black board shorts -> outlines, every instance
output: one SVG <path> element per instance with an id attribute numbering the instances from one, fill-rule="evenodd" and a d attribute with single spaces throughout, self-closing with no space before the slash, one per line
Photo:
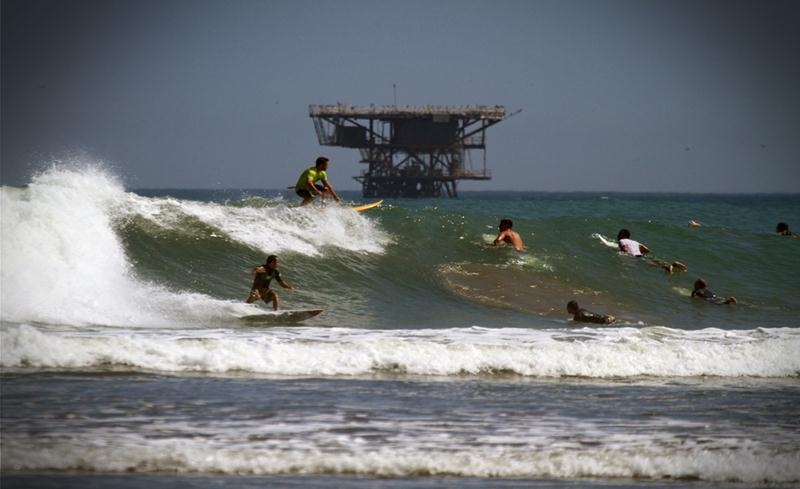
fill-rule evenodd
<path id="1" fill-rule="evenodd" d="M 313 198 L 313 196 L 309 190 L 305 189 L 296 189 L 296 194 L 304 199 L 309 199 Z M 316 184 L 315 187 L 321 192 L 323 192 L 327 190 L 325 187 L 319 184 Z"/>

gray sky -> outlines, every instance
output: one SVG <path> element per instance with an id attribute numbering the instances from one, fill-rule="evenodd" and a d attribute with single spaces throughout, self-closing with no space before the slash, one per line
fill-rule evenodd
<path id="1" fill-rule="evenodd" d="M 77 154 L 105 162 L 129 187 L 228 188 L 283 188 L 294 183 L 300 171 L 322 153 L 331 157 L 330 179 L 337 189 L 360 189 L 352 177 L 365 168 L 355 150 L 319 146 L 308 111 L 308 104 L 394 104 L 393 83 L 400 104 L 500 105 L 523 112 L 488 129 L 488 162 L 494 177 L 490 182 L 462 182 L 461 190 L 752 192 L 797 192 L 800 181 L 800 1 L 630 1 L 314 0 L 2 0 L 2 55 L 0 173 L 4 186 L 27 183 L 31 173 L 55 159 Z"/>

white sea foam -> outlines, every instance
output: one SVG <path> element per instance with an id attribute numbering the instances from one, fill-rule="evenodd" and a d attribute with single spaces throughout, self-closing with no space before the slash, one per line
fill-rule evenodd
<path id="1" fill-rule="evenodd" d="M 690 479 L 753 483 L 786 483 L 800 481 L 800 452 L 796 449 L 781 449 L 765 447 L 758 443 L 716 441 L 699 444 L 685 439 L 677 440 L 667 434 L 653 435 L 641 440 L 610 436 L 611 443 L 602 442 L 589 446 L 552 440 L 520 440 L 516 443 L 484 443 L 438 437 L 433 433 L 405 436 L 396 443 L 377 443 L 344 434 L 319 436 L 326 431 L 301 430 L 293 437 L 282 429 L 277 438 L 209 435 L 207 426 L 202 430 L 206 436 L 189 433 L 179 437 L 146 437 L 128 432 L 101 435 L 94 432 L 91 437 L 55 437 L 44 439 L 16 438 L 10 435 L 4 438 L 2 470 L 66 470 L 153 473 L 158 472 L 275 475 L 328 475 L 343 474 L 378 477 L 439 476 L 481 477 L 584 478 Z M 256 426 L 248 426 L 245 432 L 252 436 Z"/>
<path id="2" fill-rule="evenodd" d="M 98 164 L 55 166 L 37 177 L 25 188 L 1 187 L 0 194 L 2 213 L 0 284 L 0 319 L 11 322 L 35 322 L 70 325 L 167 326 L 245 314 L 250 310 L 243 305 L 145 282 L 138 277 L 116 230 L 136 215 L 167 229 L 180 229 L 189 217 L 226 234 L 231 239 L 270 253 L 288 250 L 309 255 L 319 254 L 324 247 L 336 247 L 359 252 L 381 253 L 389 238 L 362 216 L 345 208 L 295 209 L 279 206 L 263 209 L 184 201 L 168 198 L 147 198 L 125 191 L 121 183 Z"/>
<path id="3" fill-rule="evenodd" d="M 144 217 L 157 226 L 171 230 L 179 230 L 188 217 L 196 219 L 208 226 L 219 230 L 233 240 L 268 253 L 294 252 L 310 256 L 320 255 L 328 246 L 356 252 L 381 253 L 390 241 L 389 236 L 364 217 L 344 206 L 318 204 L 302 207 L 287 207 L 280 198 L 273 201 L 276 205 L 265 207 L 239 207 L 210 203 L 180 200 L 172 198 L 149 198 L 128 193 L 129 207 L 126 212 Z"/>
<path id="4" fill-rule="evenodd" d="M 480 375 L 507 373 L 535 377 L 575 376 L 597 378 L 652 376 L 657 377 L 719 376 L 724 377 L 795 377 L 800 375 L 800 330 L 793 328 L 741 331 L 704 330 L 684 331 L 665 328 L 588 328 L 567 331 L 473 328 L 438 330 L 360 330 L 340 328 L 272 328 L 268 330 L 204 330 L 70 332 L 23 325 L 4 327 L 0 334 L 0 363 L 3 367 L 76 369 L 91 368 L 118 368 L 149 371 L 222 373 L 240 371 L 272 375 L 299 375 L 344 376 L 390 372 L 419 375 L 446 376 L 469 374 Z"/>
<path id="5" fill-rule="evenodd" d="M 135 295 L 122 294 L 118 291 L 136 291 L 135 282 L 121 243 L 113 230 L 109 209 L 115 205 L 122 192 L 120 184 L 97 169 L 88 168 L 77 174 L 70 171 L 53 170 L 38 176 L 24 189 L 2 187 L 2 318 L 8 320 L 57 321 L 86 323 L 111 321 L 124 322 L 131 311 L 135 310 Z"/>

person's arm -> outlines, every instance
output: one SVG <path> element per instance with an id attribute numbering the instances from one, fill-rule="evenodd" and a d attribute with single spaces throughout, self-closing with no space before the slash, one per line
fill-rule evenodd
<path id="1" fill-rule="evenodd" d="M 639 247 L 641 254 L 645 255 L 646 254 L 650 253 L 651 251 L 648 247 L 641 243 L 639 243 Z"/>
<path id="2" fill-rule="evenodd" d="M 307 187 L 309 191 L 318 195 L 322 198 L 324 198 L 324 196 L 322 192 L 318 190 L 312 178 L 309 176 L 307 179 Z"/>
<path id="3" fill-rule="evenodd" d="M 324 181 L 323 179 L 323 184 L 328 190 L 337 202 L 341 202 L 341 200 L 330 183 L 326 178 Z"/>
<path id="4" fill-rule="evenodd" d="M 295 288 L 286 282 L 281 278 L 277 278 L 277 281 L 281 287 L 291 290 L 295 290 L 293 289 Z"/>
<path id="5" fill-rule="evenodd" d="M 264 273 L 267 271 L 266 270 L 265 266 L 261 265 L 256 267 L 251 271 L 252 276 L 260 273 Z"/>
<path id="6" fill-rule="evenodd" d="M 505 230 L 500 232 L 499 232 L 497 237 L 496 238 L 493 243 L 496 246 L 501 243 L 506 236 L 507 235 L 507 231 Z"/>

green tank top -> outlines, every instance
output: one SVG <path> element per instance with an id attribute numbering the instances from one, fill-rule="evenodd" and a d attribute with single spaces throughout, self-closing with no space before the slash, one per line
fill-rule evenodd
<path id="1" fill-rule="evenodd" d="M 311 178 L 312 182 L 315 182 L 327 180 L 327 176 L 326 172 L 321 170 L 317 170 L 314 166 L 305 170 L 300 176 L 295 187 L 297 189 L 308 189 L 307 179 Z"/>

